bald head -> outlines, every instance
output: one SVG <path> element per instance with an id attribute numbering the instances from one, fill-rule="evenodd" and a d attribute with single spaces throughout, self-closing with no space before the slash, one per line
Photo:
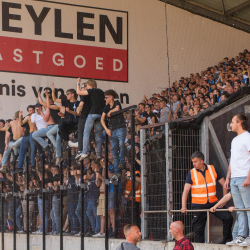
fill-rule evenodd
<path id="1" fill-rule="evenodd" d="M 179 231 L 183 232 L 184 230 L 184 224 L 180 221 L 176 221 L 172 223 L 175 228 L 178 229 L 179 229 Z"/>
<path id="2" fill-rule="evenodd" d="M 184 237 L 183 233 L 184 229 L 184 226 L 182 222 L 180 221 L 176 221 L 174 222 L 170 225 L 170 229 L 169 231 L 173 238 L 175 238 L 177 241 L 183 238 Z"/>

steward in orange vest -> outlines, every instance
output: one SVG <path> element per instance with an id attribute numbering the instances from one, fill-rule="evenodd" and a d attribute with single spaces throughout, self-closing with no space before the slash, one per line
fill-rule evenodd
<path id="1" fill-rule="evenodd" d="M 135 222 L 139 228 L 141 227 L 140 214 L 141 195 L 141 184 L 140 180 L 141 176 L 140 171 L 136 170 L 135 173 L 135 198 L 134 207 L 133 212 L 134 210 L 134 216 Z M 131 223 L 131 219 L 132 213 L 131 215 L 132 209 L 132 183 L 130 179 L 127 179 L 125 193 L 125 195 L 124 195 L 127 202 L 126 209 L 126 222 L 130 224 Z"/>
<path id="2" fill-rule="evenodd" d="M 182 207 L 181 212 L 186 214 L 187 206 L 187 200 L 190 189 L 191 189 L 192 209 L 208 209 L 212 207 L 217 203 L 218 199 L 216 195 L 216 186 L 217 180 L 223 188 L 223 195 L 227 194 L 227 190 L 223 187 L 225 180 L 219 171 L 212 165 L 206 165 L 204 162 L 204 155 L 198 151 L 192 154 L 191 158 L 194 168 L 190 170 L 187 176 L 182 197 Z M 195 230 L 195 242 L 201 243 L 205 243 L 205 235 L 204 235 L 207 216 L 207 212 L 195 212 L 191 214 L 193 215 L 192 224 Z M 213 213 L 216 217 L 223 221 L 223 243 L 231 241 L 232 237 L 231 229 L 233 222 L 233 218 L 230 212 L 220 212 L 219 213 L 217 209 L 217 214 Z"/>

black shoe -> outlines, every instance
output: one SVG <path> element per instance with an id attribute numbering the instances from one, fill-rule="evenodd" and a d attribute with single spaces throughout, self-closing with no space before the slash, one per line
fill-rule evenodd
<path id="1" fill-rule="evenodd" d="M 36 173 L 36 167 L 32 166 L 31 169 L 32 172 L 35 173 Z"/>
<path id="2" fill-rule="evenodd" d="M 14 174 L 22 173 L 23 171 L 23 169 L 21 168 L 17 168 L 14 172 Z"/>
<path id="3" fill-rule="evenodd" d="M 86 233 L 85 237 L 92 237 L 93 233 L 90 231 Z"/>

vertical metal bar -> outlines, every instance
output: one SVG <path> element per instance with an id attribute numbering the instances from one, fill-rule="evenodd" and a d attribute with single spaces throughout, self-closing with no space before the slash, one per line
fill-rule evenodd
<path id="1" fill-rule="evenodd" d="M 166 161 L 166 183 L 167 205 L 166 203 L 167 211 L 167 241 L 169 241 L 171 240 L 171 236 L 169 232 L 170 224 L 171 224 L 170 207 L 170 189 L 171 191 L 170 184 L 169 174 L 170 166 L 170 161 L 172 160 L 169 150 L 172 145 L 169 145 L 169 127 L 167 122 L 165 125 L 165 143 Z"/>
<path id="2" fill-rule="evenodd" d="M 5 204 L 4 199 L 4 194 L 3 189 L 4 183 L 2 180 L 1 187 L 1 207 L 2 205 L 1 218 L 2 218 L 1 223 L 2 232 L 1 237 L 2 235 L 1 239 L 2 243 L 1 241 L 1 250 L 4 250 L 4 230 L 5 232 L 4 223 L 4 202 Z"/>
<path id="3" fill-rule="evenodd" d="M 26 211 L 27 217 L 26 215 L 27 219 L 27 234 L 26 236 L 27 240 L 26 238 L 27 244 L 27 250 L 31 249 L 30 248 L 29 239 L 30 226 L 28 225 L 30 225 L 29 216 L 29 170 L 27 165 L 26 173 Z M 29 160 L 29 156 L 27 154 L 26 156 L 26 162 L 28 165 Z"/>
<path id="4" fill-rule="evenodd" d="M 81 250 L 84 250 L 84 218 L 85 220 L 84 215 L 84 202 L 85 188 L 81 187 L 81 192 L 80 190 L 81 194 L 81 237 L 80 235 L 81 239 Z M 85 183 L 84 182 L 83 178 L 83 174 L 84 168 L 83 161 L 81 161 L 81 184 Z"/>
<path id="5" fill-rule="evenodd" d="M 135 112 L 133 108 L 130 112 L 131 122 L 131 180 L 132 188 L 131 186 L 132 196 L 132 209 L 131 207 L 132 214 L 132 218 L 131 216 L 132 223 L 135 223 L 134 213 L 135 199 Z"/>
<path id="6" fill-rule="evenodd" d="M 16 250 L 16 230 L 17 232 L 16 225 L 16 200 L 15 185 L 16 178 L 15 177 L 15 162 L 14 160 L 13 167 L 13 216 L 14 214 L 13 223 L 13 250 Z"/>
<path id="7" fill-rule="evenodd" d="M 147 217 L 145 213 L 146 207 L 146 166 L 146 156 L 144 152 L 144 145 L 146 141 L 146 135 L 145 137 L 146 131 L 145 129 L 141 129 L 140 138 L 140 149 L 141 167 L 141 214 L 142 228 L 141 226 L 142 240 L 143 238 L 144 240 L 147 235 L 147 224 L 146 217 Z"/>
<path id="8" fill-rule="evenodd" d="M 109 233 L 108 222 L 108 191 L 109 183 L 106 182 L 105 185 L 105 250 L 108 250 L 108 237 Z M 110 179 L 108 177 L 108 136 L 106 132 L 105 135 L 105 180 L 106 180 Z M 106 127 L 107 125 L 107 120 L 106 122 Z"/>
<path id="9" fill-rule="evenodd" d="M 201 135 L 201 139 L 200 137 L 201 143 L 201 147 L 200 147 L 202 152 L 204 153 L 205 158 L 205 162 L 209 163 L 209 130 L 208 126 L 209 122 L 209 117 L 205 117 L 202 123 L 200 131 Z"/>
<path id="10" fill-rule="evenodd" d="M 42 240 L 43 250 L 47 249 L 46 248 L 45 243 L 45 211 L 46 213 L 45 208 L 45 169 L 44 165 L 45 159 L 45 154 L 42 158 L 42 165 L 41 163 L 42 167 L 42 211 L 43 219 L 42 221 L 43 225 Z"/>
<path id="11" fill-rule="evenodd" d="M 63 180 L 64 178 L 62 168 L 62 160 L 60 163 L 60 250 L 63 250 L 63 195 L 64 185 Z"/>
<path id="12" fill-rule="evenodd" d="M 207 239 L 206 242 L 209 243 L 210 241 L 210 234 L 209 230 L 210 224 L 210 219 L 209 214 L 210 216 L 209 211 L 207 211 L 207 224 L 206 228 L 207 232 L 206 231 L 207 235 Z"/>

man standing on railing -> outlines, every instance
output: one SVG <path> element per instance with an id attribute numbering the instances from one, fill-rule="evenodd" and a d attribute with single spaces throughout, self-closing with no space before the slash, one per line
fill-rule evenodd
<path id="1" fill-rule="evenodd" d="M 171 223 L 169 232 L 171 235 L 175 240 L 175 246 L 173 250 L 193 250 L 194 248 L 191 242 L 185 237 L 184 236 L 183 232 L 184 230 L 184 226 L 182 222 L 180 221 L 176 221 L 172 223 Z"/>
<path id="2" fill-rule="evenodd" d="M 248 127 L 248 117 L 241 114 L 239 114 L 234 116 L 231 123 L 231 127 L 233 132 L 237 132 L 238 136 L 234 138 L 231 144 L 231 157 L 227 175 L 225 184 L 225 188 L 229 189 L 229 179 L 231 178 L 230 184 L 232 197 L 234 202 L 235 207 L 238 209 L 250 208 L 250 201 L 249 197 L 250 193 L 250 133 L 247 131 Z M 248 233 L 248 228 L 250 228 L 250 211 L 237 211 L 238 218 L 238 222 L 239 226 L 238 231 L 238 237 L 233 241 L 228 243 L 228 245 L 250 246 L 250 237 Z"/>
<path id="3" fill-rule="evenodd" d="M 225 182 L 225 180 L 220 173 L 214 166 L 210 165 L 206 165 L 204 162 L 204 154 L 198 151 L 192 154 L 191 158 L 194 167 L 187 176 L 182 197 L 182 207 L 181 212 L 186 213 L 187 208 L 186 206 L 187 202 L 188 194 L 191 188 L 192 205 L 192 209 L 198 210 L 203 209 L 209 209 L 215 205 L 218 200 L 216 196 L 216 183 L 217 181 L 223 186 Z M 204 243 L 205 239 L 204 235 L 207 218 L 207 212 L 194 212 L 193 215 L 192 224 L 195 230 L 195 241 L 199 243 Z M 233 218 L 230 212 L 220 212 L 216 211 L 214 214 L 216 217 L 223 221 L 223 244 L 232 240 L 232 235 L 231 230 L 233 222 Z M 223 187 L 223 192 L 224 196 L 228 191 Z"/>

